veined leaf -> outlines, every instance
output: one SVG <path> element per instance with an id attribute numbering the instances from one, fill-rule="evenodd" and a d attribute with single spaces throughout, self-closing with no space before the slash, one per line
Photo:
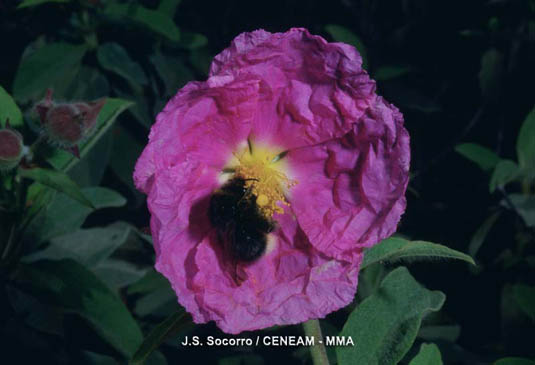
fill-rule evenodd
<path id="1" fill-rule="evenodd" d="M 43 96 L 47 88 L 65 87 L 71 82 L 80 66 L 87 49 L 87 45 L 74 45 L 66 43 L 51 43 L 40 48 L 22 60 L 16 73 L 13 88 L 13 97 L 20 102 L 27 102 L 31 100 L 35 100 Z"/>
<path id="2" fill-rule="evenodd" d="M 476 265 L 470 256 L 460 252 L 438 244 L 424 241 L 410 241 L 396 237 L 392 237 L 382 241 L 376 245 L 366 250 L 361 267 L 363 269 L 373 263 L 381 261 L 397 261 L 405 259 L 431 259 L 435 258 L 458 259 Z"/>
<path id="3" fill-rule="evenodd" d="M 30 179 L 52 188 L 67 195 L 86 206 L 92 208 L 94 208 L 91 202 L 84 195 L 77 184 L 72 181 L 65 173 L 53 170 L 40 168 L 24 169 L 20 168 L 19 171 L 20 176 Z"/>
<path id="4" fill-rule="evenodd" d="M 144 364 L 149 355 L 161 345 L 165 339 L 188 324 L 190 321 L 189 315 L 182 310 L 180 310 L 170 316 L 154 328 L 145 339 L 133 357 L 130 363 L 131 365 Z"/>
<path id="5" fill-rule="evenodd" d="M 405 267 L 399 267 L 391 272 L 384 280 L 378 291 L 367 298 L 351 313 L 339 336 L 351 336 L 356 346 L 336 347 L 339 365 L 368 364 L 397 364 L 408 351 L 416 337 L 423 316 L 430 311 L 438 311 L 444 303 L 445 296 L 442 292 L 429 290 L 423 287 L 413 278 Z"/>
<path id="6" fill-rule="evenodd" d="M 141 330 L 122 301 L 103 283 L 92 273 L 75 261 L 68 259 L 57 261 L 44 260 L 28 265 L 24 265 L 19 269 L 17 280 L 21 286 L 40 298 L 67 313 L 74 313 L 85 319 L 94 329 L 98 334 L 126 358 L 130 358 L 141 343 L 143 339 Z"/>

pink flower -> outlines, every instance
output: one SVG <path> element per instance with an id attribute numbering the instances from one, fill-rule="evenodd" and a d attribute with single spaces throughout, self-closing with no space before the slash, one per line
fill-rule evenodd
<path id="1" fill-rule="evenodd" d="M 181 303 L 199 324 L 214 320 L 223 331 L 230 333 L 259 329 L 275 325 L 293 324 L 321 317 L 350 303 L 354 297 L 363 250 L 393 233 L 405 208 L 404 195 L 408 180 L 409 158 L 409 139 L 399 110 L 375 94 L 375 84 L 361 67 L 361 57 L 353 47 L 340 43 L 329 43 L 303 29 L 292 29 L 288 32 L 272 34 L 262 30 L 240 34 L 230 47 L 214 58 L 207 82 L 190 82 L 172 99 L 158 116 L 149 136 L 150 141 L 137 163 L 134 175 L 136 186 L 147 194 L 156 256 L 156 268 L 169 279 Z M 268 235 L 266 252 L 254 262 L 244 262 L 233 258 L 220 231 L 211 224 L 209 215 L 210 197 L 235 176 L 247 180 L 247 193 L 256 199 L 258 211 L 268 220 L 275 222 L 275 229 Z"/>

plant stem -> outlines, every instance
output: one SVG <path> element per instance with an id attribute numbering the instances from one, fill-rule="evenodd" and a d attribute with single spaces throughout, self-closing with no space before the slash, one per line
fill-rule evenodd
<path id="1" fill-rule="evenodd" d="M 314 365 L 329 365 L 326 349 L 323 343 L 323 337 L 318 319 L 314 319 L 303 323 L 304 332 L 306 336 L 313 336 L 314 340 L 314 346 L 310 347 L 310 349 Z M 320 340 L 322 343 L 319 343 Z"/>

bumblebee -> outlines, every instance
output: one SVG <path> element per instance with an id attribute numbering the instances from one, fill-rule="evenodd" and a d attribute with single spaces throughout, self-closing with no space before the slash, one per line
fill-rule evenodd
<path id="1" fill-rule="evenodd" d="M 234 177 L 220 188 L 213 193 L 210 199 L 209 216 L 211 224 L 217 229 L 219 238 L 229 251 L 232 257 L 237 260 L 243 262 L 252 262 L 260 257 L 265 251 L 267 243 L 267 234 L 275 229 L 275 223 L 262 215 L 256 202 L 257 198 L 246 185 L 246 180 L 240 177 Z"/>

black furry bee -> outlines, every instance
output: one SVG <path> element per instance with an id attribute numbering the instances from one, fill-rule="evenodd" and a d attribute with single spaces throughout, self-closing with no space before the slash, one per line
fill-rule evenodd
<path id="1" fill-rule="evenodd" d="M 267 234 L 273 231 L 275 227 L 274 223 L 263 216 L 260 211 L 256 203 L 256 197 L 246 186 L 246 180 L 242 178 L 236 177 L 229 181 L 218 190 L 213 193 L 210 200 L 209 215 L 211 223 L 218 231 L 221 240 L 225 240 L 232 256 L 239 261 L 246 262 L 251 262 L 259 258 L 265 252 L 267 241 Z"/>

